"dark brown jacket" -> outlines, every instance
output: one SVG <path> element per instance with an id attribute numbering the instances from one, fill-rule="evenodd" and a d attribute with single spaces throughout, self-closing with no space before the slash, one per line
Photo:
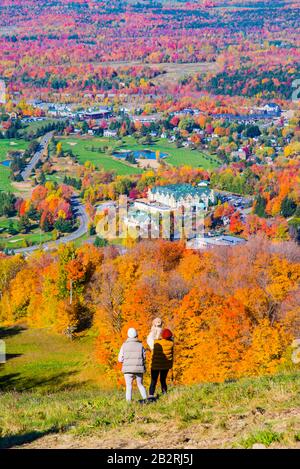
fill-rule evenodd
<path id="1" fill-rule="evenodd" d="M 154 346 L 152 354 L 151 365 L 151 369 L 156 370 L 170 370 L 173 366 L 173 355 L 174 345 L 172 340 L 163 339 L 159 339 L 154 341 Z"/>

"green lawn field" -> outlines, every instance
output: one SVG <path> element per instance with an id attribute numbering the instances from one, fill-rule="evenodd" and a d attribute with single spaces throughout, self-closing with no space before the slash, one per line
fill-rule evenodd
<path id="1" fill-rule="evenodd" d="M 0 139 L 0 162 L 1 162 L 7 159 L 7 155 L 8 151 L 22 150 L 26 149 L 29 143 L 29 142 L 26 141 L 22 139 Z"/>
<path id="2" fill-rule="evenodd" d="M 170 155 L 163 160 L 174 166 L 188 165 L 194 167 L 201 167 L 205 169 L 210 169 L 219 166 L 220 162 L 215 156 L 203 153 L 197 150 L 193 150 L 183 147 L 178 149 L 173 143 L 169 143 L 167 139 L 161 139 L 155 140 L 153 144 L 147 146 L 136 143 L 136 140 L 132 137 L 126 137 L 123 139 L 124 143 L 120 148 L 126 150 L 143 150 L 146 148 Z"/>
<path id="3" fill-rule="evenodd" d="M 46 176 L 46 180 L 49 181 L 55 182 L 59 184 L 62 184 L 64 179 L 64 174 L 60 172 L 57 172 L 53 174 L 47 174 Z"/>
<path id="4" fill-rule="evenodd" d="M 39 228 L 33 227 L 32 231 L 26 234 L 22 233 L 19 233 L 13 236 L 8 236 L 7 229 L 11 220 L 15 229 L 18 229 L 18 222 L 16 218 L 8 218 L 2 217 L 0 220 L 0 244 L 1 248 L 15 249 L 25 247 L 25 241 L 29 245 L 34 245 L 47 242 L 52 240 L 52 233 L 45 233 L 41 232 Z"/>
<path id="5" fill-rule="evenodd" d="M 0 231 L 4 229 L 4 230 L 8 228 L 10 224 L 11 221 L 14 227 L 16 230 L 18 222 L 17 218 L 12 218 L 14 217 L 8 218 L 4 217 L 0 217 Z"/>
<path id="6" fill-rule="evenodd" d="M 7 159 L 7 155 L 8 151 L 21 150 L 25 150 L 29 143 L 24 140 L 20 139 L 0 139 L 0 191 L 14 192 L 15 190 L 12 185 L 10 179 L 10 171 L 8 167 L 1 165 L 1 161 L 2 162 Z"/>
<path id="7" fill-rule="evenodd" d="M 112 151 L 123 150 L 141 150 L 150 149 L 154 151 L 159 151 L 169 155 L 165 159 L 166 162 L 174 166 L 188 165 L 194 167 L 200 167 L 206 169 L 217 167 L 220 163 L 216 156 L 203 153 L 197 150 L 193 150 L 186 148 L 177 148 L 174 144 L 169 142 L 165 139 L 157 139 L 150 145 L 144 145 L 137 143 L 133 137 L 124 137 L 121 144 L 119 140 L 101 137 L 94 137 L 86 138 L 70 136 L 62 139 L 64 150 L 72 150 L 73 153 L 78 156 L 79 162 L 83 164 L 87 161 L 94 163 L 98 168 L 102 166 L 107 170 L 114 170 L 120 175 L 141 173 L 141 170 L 127 165 L 121 161 L 117 161 L 108 154 L 99 153 L 96 151 L 91 151 L 92 146 L 96 149 L 106 146 L 112 149 Z"/>
<path id="8" fill-rule="evenodd" d="M 80 163 L 83 164 L 87 161 L 89 161 L 95 165 L 98 169 L 102 167 L 105 170 L 114 170 L 119 175 L 123 175 L 138 174 L 142 172 L 142 170 L 116 160 L 109 155 L 92 151 L 88 149 L 92 146 L 96 148 L 102 147 L 106 145 L 113 148 L 118 148 L 116 141 L 109 139 L 94 137 L 89 139 L 77 137 L 68 137 L 61 140 L 63 144 L 63 150 L 72 150 L 73 154 L 77 156 Z"/>
<path id="9" fill-rule="evenodd" d="M 0 245 L 2 248 L 15 249 L 21 248 L 27 246 L 23 243 L 26 242 L 28 246 L 35 245 L 42 243 L 45 243 L 52 240 L 52 236 L 51 233 L 44 233 L 40 234 L 38 231 L 33 233 L 23 234 L 21 233 L 11 237 L 8 239 L 0 236 Z"/>
<path id="10" fill-rule="evenodd" d="M 0 191 L 10 192 L 14 192 L 15 191 L 11 183 L 10 178 L 10 172 L 8 167 L 2 166 L 0 163 Z"/>

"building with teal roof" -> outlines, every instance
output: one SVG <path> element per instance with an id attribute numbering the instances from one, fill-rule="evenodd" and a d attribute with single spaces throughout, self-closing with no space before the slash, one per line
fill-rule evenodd
<path id="1" fill-rule="evenodd" d="M 214 191 L 210 189 L 207 185 L 203 186 L 193 186 L 190 184 L 170 184 L 172 185 L 156 186 L 148 190 L 148 198 L 150 202 L 155 202 L 169 207 L 173 209 L 177 209 L 182 207 L 207 210 L 208 206 L 214 203 L 215 198 L 214 195 Z"/>

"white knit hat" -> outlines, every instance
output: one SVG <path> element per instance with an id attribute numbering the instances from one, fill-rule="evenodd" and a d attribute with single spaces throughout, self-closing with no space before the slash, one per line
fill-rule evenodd
<path id="1" fill-rule="evenodd" d="M 137 337 L 138 333 L 137 335 L 137 332 L 135 328 L 129 328 L 128 331 L 128 338 L 132 338 L 132 339 Z"/>

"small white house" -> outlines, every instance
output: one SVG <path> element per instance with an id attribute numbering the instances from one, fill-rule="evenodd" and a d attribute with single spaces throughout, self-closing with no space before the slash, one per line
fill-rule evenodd
<path id="1" fill-rule="evenodd" d="M 223 218 L 222 216 L 222 221 L 224 226 L 230 225 L 229 224 L 230 222 L 230 218 L 228 216 L 224 216 Z"/>
<path id="2" fill-rule="evenodd" d="M 106 129 L 105 131 L 104 129 L 103 136 L 106 137 L 117 137 L 118 133 L 116 130 L 112 130 Z"/>

